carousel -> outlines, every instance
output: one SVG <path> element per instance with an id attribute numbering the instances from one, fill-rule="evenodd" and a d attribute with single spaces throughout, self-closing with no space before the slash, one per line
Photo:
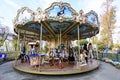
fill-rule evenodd
<path id="1" fill-rule="evenodd" d="M 17 46 L 18 54 L 16 54 L 16 60 L 15 58 L 14 68 L 17 70 L 28 73 L 36 74 L 55 75 L 61 75 L 74 74 L 86 72 L 91 71 L 98 68 L 100 64 L 98 60 L 93 58 L 91 62 L 88 58 L 88 60 L 87 64 L 84 58 L 85 56 L 80 57 L 83 53 L 81 51 L 81 47 L 82 46 L 78 45 L 78 49 L 71 48 L 71 41 L 74 40 L 79 40 L 93 37 L 94 36 L 99 33 L 99 25 L 98 16 L 92 9 L 89 13 L 84 13 L 82 9 L 78 12 L 72 8 L 70 4 L 65 2 L 54 2 L 49 7 L 44 10 L 40 9 L 42 8 L 37 8 L 37 10 L 33 11 L 27 7 L 23 7 L 17 11 L 17 14 L 13 21 L 15 34 L 16 33 L 18 35 Z M 48 43 L 47 50 L 43 49 L 43 41 L 45 41 Z"/>

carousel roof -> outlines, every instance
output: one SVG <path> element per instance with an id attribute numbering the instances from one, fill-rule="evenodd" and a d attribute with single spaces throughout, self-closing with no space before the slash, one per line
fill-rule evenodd
<path id="1" fill-rule="evenodd" d="M 79 13 L 70 6 L 70 4 L 62 2 L 55 2 L 51 4 L 51 6 L 44 10 L 41 10 L 41 8 L 37 8 L 37 10 L 35 11 L 33 11 L 27 7 L 22 7 L 22 8 L 18 10 L 17 14 L 13 22 L 14 24 L 14 29 L 17 34 L 20 29 L 20 36 L 21 36 L 25 35 L 26 37 L 33 38 L 39 38 L 41 29 L 41 25 L 42 27 L 42 34 L 43 40 L 49 40 L 50 38 L 54 38 L 56 39 L 60 33 L 61 31 L 62 39 L 69 40 L 73 40 L 77 39 L 77 36 L 78 32 L 77 28 L 79 25 L 80 39 L 82 39 L 94 36 L 95 35 L 99 32 L 99 26 L 98 15 L 92 10 L 89 12 L 85 14 L 81 9 L 79 12 Z"/>

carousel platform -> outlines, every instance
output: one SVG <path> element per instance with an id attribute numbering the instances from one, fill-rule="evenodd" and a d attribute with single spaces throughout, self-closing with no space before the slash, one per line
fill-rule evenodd
<path id="1" fill-rule="evenodd" d="M 56 64 L 54 65 L 50 65 L 46 63 L 46 64 L 40 66 L 40 70 L 39 67 L 39 66 L 34 67 L 29 65 L 29 63 L 20 63 L 19 65 L 15 65 L 15 62 L 14 64 L 14 65 L 13 65 L 16 70 L 21 71 L 27 73 L 35 74 L 50 75 L 63 75 L 76 74 L 88 72 L 92 71 L 96 69 L 100 66 L 100 62 L 97 60 L 93 60 L 91 63 L 89 60 L 88 64 L 84 64 L 70 63 L 71 64 L 64 62 L 62 64 L 62 68 L 58 68 L 60 67 Z"/>

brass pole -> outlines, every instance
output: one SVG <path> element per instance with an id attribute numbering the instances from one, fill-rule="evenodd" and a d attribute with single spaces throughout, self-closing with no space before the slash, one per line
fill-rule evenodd
<path id="1" fill-rule="evenodd" d="M 42 52 L 42 25 L 41 23 L 40 35 L 40 52 Z"/>
<path id="2" fill-rule="evenodd" d="M 20 37 L 19 39 L 20 34 L 20 30 L 18 28 L 18 32 L 17 45 L 17 51 L 20 55 L 20 46 L 19 48 L 20 42 L 19 44 L 20 40 Z M 18 55 L 16 53 L 15 64 L 17 63 Z"/>
<path id="3" fill-rule="evenodd" d="M 42 25 L 41 23 L 40 32 L 40 47 L 39 45 L 40 51 L 40 55 L 42 52 Z M 40 67 L 41 61 L 41 55 L 39 58 L 39 66 L 38 71 L 40 71 L 40 69 L 41 65 Z"/>
<path id="4" fill-rule="evenodd" d="M 59 33 L 58 36 L 58 47 L 60 43 L 59 42 Z"/>
<path id="5" fill-rule="evenodd" d="M 61 49 L 61 27 L 60 29 L 60 51 Z"/>
<path id="6" fill-rule="evenodd" d="M 20 30 L 18 30 L 18 51 L 20 51 Z"/>
<path id="7" fill-rule="evenodd" d="M 24 35 L 24 37 L 23 36 L 24 40 L 23 40 L 24 42 L 23 42 L 23 47 L 25 47 L 25 49 L 26 49 L 26 44 L 25 44 L 25 35 Z M 26 50 L 25 50 L 25 54 L 26 54 Z M 25 33 L 24 33 L 25 34 Z"/>
<path id="8" fill-rule="evenodd" d="M 80 46 L 79 41 L 80 39 L 79 35 L 80 37 L 79 32 L 80 34 L 79 29 L 79 24 L 77 28 L 78 30 L 78 48 L 79 60 L 78 62 L 80 63 Z"/>
<path id="9" fill-rule="evenodd" d="M 98 50 L 96 45 L 96 58 L 98 61 Z M 94 44 L 97 45 L 95 42 L 96 34 L 95 30 L 94 32 Z"/>
<path id="10" fill-rule="evenodd" d="M 90 42 L 90 37 L 89 39 L 89 44 Z"/>

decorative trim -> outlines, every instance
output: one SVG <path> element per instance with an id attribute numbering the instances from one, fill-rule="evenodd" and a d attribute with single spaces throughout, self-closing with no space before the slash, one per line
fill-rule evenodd
<path id="1" fill-rule="evenodd" d="M 33 14 L 32 17 L 32 18 L 36 17 L 33 15 L 35 14 L 32 10 L 27 7 L 23 7 L 17 11 L 17 16 L 14 18 L 13 23 L 15 27 L 19 24 L 25 25 L 23 24 L 28 23 L 23 21 L 22 23 L 18 23 L 18 19 L 21 12 L 22 14 L 26 9 L 29 13 Z"/>
<path id="2" fill-rule="evenodd" d="M 99 22 L 97 13 L 95 11 L 91 10 L 90 12 L 86 13 L 86 17 L 87 16 L 91 13 L 95 15 L 96 17 L 98 26 L 90 22 L 87 22 L 90 24 L 98 27 L 99 29 L 100 23 L 101 22 Z"/>
<path id="3" fill-rule="evenodd" d="M 69 8 L 73 15 L 78 15 L 78 13 L 73 9 L 69 3 L 63 2 L 53 2 L 50 7 L 46 8 L 45 11 L 46 13 L 50 13 L 48 12 L 54 8 L 54 6 L 60 6 L 58 7 L 62 8 L 62 6 L 67 6 Z"/>

